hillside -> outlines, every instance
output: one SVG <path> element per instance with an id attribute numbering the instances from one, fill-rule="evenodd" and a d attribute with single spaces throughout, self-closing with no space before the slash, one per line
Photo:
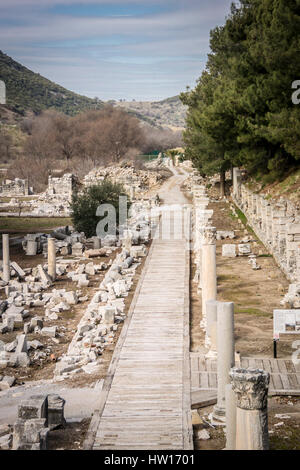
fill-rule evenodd
<path id="1" fill-rule="evenodd" d="M 178 95 L 161 101 L 153 102 L 124 101 L 118 102 L 115 101 L 111 102 L 114 106 L 119 106 L 134 114 L 139 118 L 147 121 L 153 125 L 164 127 L 168 127 L 174 130 L 185 128 L 185 119 L 187 107 L 182 104 Z"/>
<path id="2" fill-rule="evenodd" d="M 89 109 L 100 109 L 106 104 L 102 101 L 93 99 L 74 93 L 30 70 L 0 51 L 0 79 L 6 83 L 7 101 L 6 110 L 11 112 L 4 112 L 4 108 L 1 109 L 1 118 L 5 121 L 16 120 L 17 116 L 24 115 L 26 111 L 32 111 L 38 113 L 46 109 L 54 109 L 69 115 L 74 115 L 82 111 Z M 174 130 L 183 129 L 185 125 L 186 106 L 182 104 L 178 96 L 159 101 L 155 102 L 120 101 L 110 100 L 107 104 L 124 108 L 130 114 L 147 123 L 156 127 L 168 127 Z"/>
<path id="3" fill-rule="evenodd" d="M 37 113 L 45 109 L 54 109 L 69 115 L 73 115 L 84 110 L 89 109 L 101 108 L 104 104 L 100 101 L 91 99 L 87 97 L 79 95 L 68 90 L 43 77 L 39 74 L 33 72 L 0 51 L 0 79 L 4 81 L 6 85 L 7 101 L 7 106 L 10 110 L 22 115 L 29 110 Z"/>

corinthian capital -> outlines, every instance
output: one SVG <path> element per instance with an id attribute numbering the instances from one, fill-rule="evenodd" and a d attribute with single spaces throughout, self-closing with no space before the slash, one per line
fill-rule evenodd
<path id="1" fill-rule="evenodd" d="M 216 242 L 216 228 L 214 227 L 206 226 L 203 228 L 202 237 L 202 244 L 211 245 L 215 244 Z"/>
<path id="2" fill-rule="evenodd" d="M 242 409 L 249 410 L 262 410 L 266 408 L 267 404 L 267 397 L 270 378 L 269 373 L 259 369 L 252 369 L 232 368 L 229 374 L 231 378 L 233 391 L 235 392 L 237 400 L 237 406 Z"/>

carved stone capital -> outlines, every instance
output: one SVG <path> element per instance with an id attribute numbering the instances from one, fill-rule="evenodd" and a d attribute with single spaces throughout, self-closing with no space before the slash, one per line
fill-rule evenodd
<path id="1" fill-rule="evenodd" d="M 202 237 L 202 244 L 207 245 L 212 245 L 216 244 L 216 229 L 215 227 L 205 226 L 204 228 L 203 226 Z"/>
<path id="2" fill-rule="evenodd" d="M 267 406 L 267 397 L 270 378 L 269 373 L 259 369 L 253 369 L 231 368 L 230 374 L 233 390 L 236 394 L 238 407 L 245 410 L 264 410 Z"/>

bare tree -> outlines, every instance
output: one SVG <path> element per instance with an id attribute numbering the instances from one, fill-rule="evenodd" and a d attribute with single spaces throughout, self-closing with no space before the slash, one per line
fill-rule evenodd
<path id="1" fill-rule="evenodd" d="M 0 162 L 5 163 L 7 163 L 10 159 L 12 155 L 13 144 L 13 140 L 11 136 L 6 130 L 4 127 L 0 126 Z"/>

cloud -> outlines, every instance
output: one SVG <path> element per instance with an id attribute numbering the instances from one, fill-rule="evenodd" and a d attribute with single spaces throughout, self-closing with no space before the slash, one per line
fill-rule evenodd
<path id="1" fill-rule="evenodd" d="M 209 30 L 218 24 L 222 24 L 229 11 L 231 0 L 189 0 L 184 2 L 180 0 L 164 0 L 164 10 L 137 16 L 114 16 L 88 15 L 82 16 L 72 15 L 72 8 L 67 9 L 67 14 L 58 14 L 52 7 L 56 5 L 85 5 L 88 13 L 92 4 L 139 5 L 143 4 L 148 6 L 161 4 L 146 0 L 25 0 L 0 0 L 0 33 L 1 49 L 28 67 L 69 88 L 80 93 L 107 99 L 121 97 L 158 99 L 176 94 L 185 89 L 185 85 L 193 85 L 204 67 L 207 54 L 209 50 Z"/>

